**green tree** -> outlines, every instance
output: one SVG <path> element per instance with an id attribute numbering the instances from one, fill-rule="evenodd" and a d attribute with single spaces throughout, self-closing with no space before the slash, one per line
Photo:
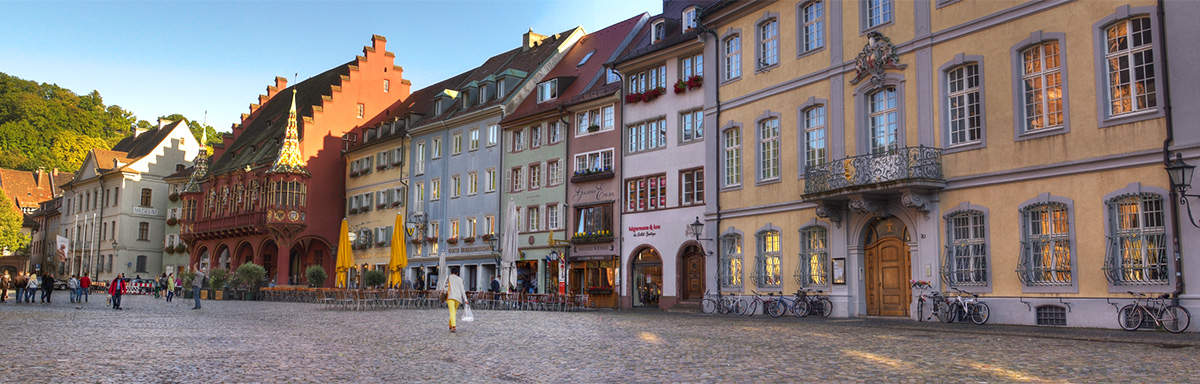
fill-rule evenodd
<path id="1" fill-rule="evenodd" d="M 3 190 L 0 190 L 0 251 L 7 251 L 16 254 L 24 254 L 30 241 L 29 237 L 20 231 L 23 221 L 23 216 L 17 208 L 14 202 L 7 197 Z"/>

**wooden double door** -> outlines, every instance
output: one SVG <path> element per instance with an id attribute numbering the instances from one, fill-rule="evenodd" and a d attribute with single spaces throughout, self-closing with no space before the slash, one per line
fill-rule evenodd
<path id="1" fill-rule="evenodd" d="M 681 301 L 699 301 L 703 299 L 705 288 L 705 260 L 703 255 L 699 253 L 689 253 L 682 257 L 683 270 L 682 274 Z"/>
<path id="2" fill-rule="evenodd" d="M 909 308 L 911 301 L 911 286 L 908 281 L 911 274 L 911 262 L 908 245 L 899 237 L 886 237 L 878 240 L 866 247 L 865 254 L 866 273 L 865 278 L 867 310 L 867 315 L 884 316 L 909 316 Z"/>

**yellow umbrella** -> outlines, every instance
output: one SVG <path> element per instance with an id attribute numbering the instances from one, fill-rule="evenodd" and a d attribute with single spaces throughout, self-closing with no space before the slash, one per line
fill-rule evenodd
<path id="1" fill-rule="evenodd" d="M 348 272 L 354 264 L 352 251 L 349 238 L 348 224 L 345 217 L 342 222 L 339 237 L 336 271 L 336 286 L 343 288 L 347 287 L 347 282 Z"/>
<path id="2" fill-rule="evenodd" d="M 405 237 L 402 235 L 404 231 L 403 217 L 397 213 L 393 230 L 391 242 L 391 255 L 389 263 L 389 268 L 391 272 L 389 276 L 389 286 L 394 286 L 402 282 L 403 270 L 408 264 L 406 252 L 406 248 Z"/>

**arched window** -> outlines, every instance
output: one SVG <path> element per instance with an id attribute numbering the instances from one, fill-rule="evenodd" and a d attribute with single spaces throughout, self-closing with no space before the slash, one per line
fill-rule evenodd
<path id="1" fill-rule="evenodd" d="M 1069 286 L 1073 284 L 1072 273 L 1072 237 L 1069 207 L 1064 203 L 1051 201 L 1029 204 L 1020 210 L 1022 222 L 1022 255 L 1018 268 L 1018 276 L 1026 286 Z"/>
<path id="2" fill-rule="evenodd" d="M 780 272 L 781 266 L 780 239 L 780 234 L 778 230 L 767 230 L 758 233 L 756 236 L 757 250 L 755 268 L 755 277 L 756 285 L 761 288 L 779 288 L 781 285 L 781 276 Z"/>
<path id="3" fill-rule="evenodd" d="M 801 287 L 820 286 L 828 286 L 829 282 L 828 277 L 828 230 L 824 226 L 812 225 L 800 229 L 800 240 L 801 250 L 799 254 L 798 265 L 795 275 L 796 281 Z"/>
<path id="4" fill-rule="evenodd" d="M 740 235 L 734 234 L 728 234 L 721 237 L 720 246 L 720 260 L 719 271 L 721 280 L 720 285 L 723 287 L 740 288 L 742 284 L 742 239 Z"/>
<path id="5" fill-rule="evenodd" d="M 1136 285 L 1167 284 L 1170 276 L 1166 225 L 1163 196 L 1152 193 L 1140 193 L 1119 196 L 1105 202 L 1108 214 L 1107 255 L 1105 265 L 1106 276 L 1113 285 Z"/>
<path id="6" fill-rule="evenodd" d="M 986 237 L 987 226 L 985 212 L 971 209 L 952 213 L 945 217 L 947 232 L 947 239 L 942 277 L 947 284 L 952 287 L 963 286 L 984 286 L 988 284 L 988 259 Z"/>

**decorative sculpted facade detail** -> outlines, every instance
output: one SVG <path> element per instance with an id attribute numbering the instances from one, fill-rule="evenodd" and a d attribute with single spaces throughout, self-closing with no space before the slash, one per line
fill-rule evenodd
<path id="1" fill-rule="evenodd" d="M 876 31 L 868 32 L 868 42 L 857 56 L 855 60 L 856 75 L 849 83 L 856 85 L 864 79 L 870 76 L 872 83 L 878 85 L 882 84 L 883 74 L 887 69 L 904 69 L 907 65 L 901 64 L 895 47 L 889 38 Z"/>

